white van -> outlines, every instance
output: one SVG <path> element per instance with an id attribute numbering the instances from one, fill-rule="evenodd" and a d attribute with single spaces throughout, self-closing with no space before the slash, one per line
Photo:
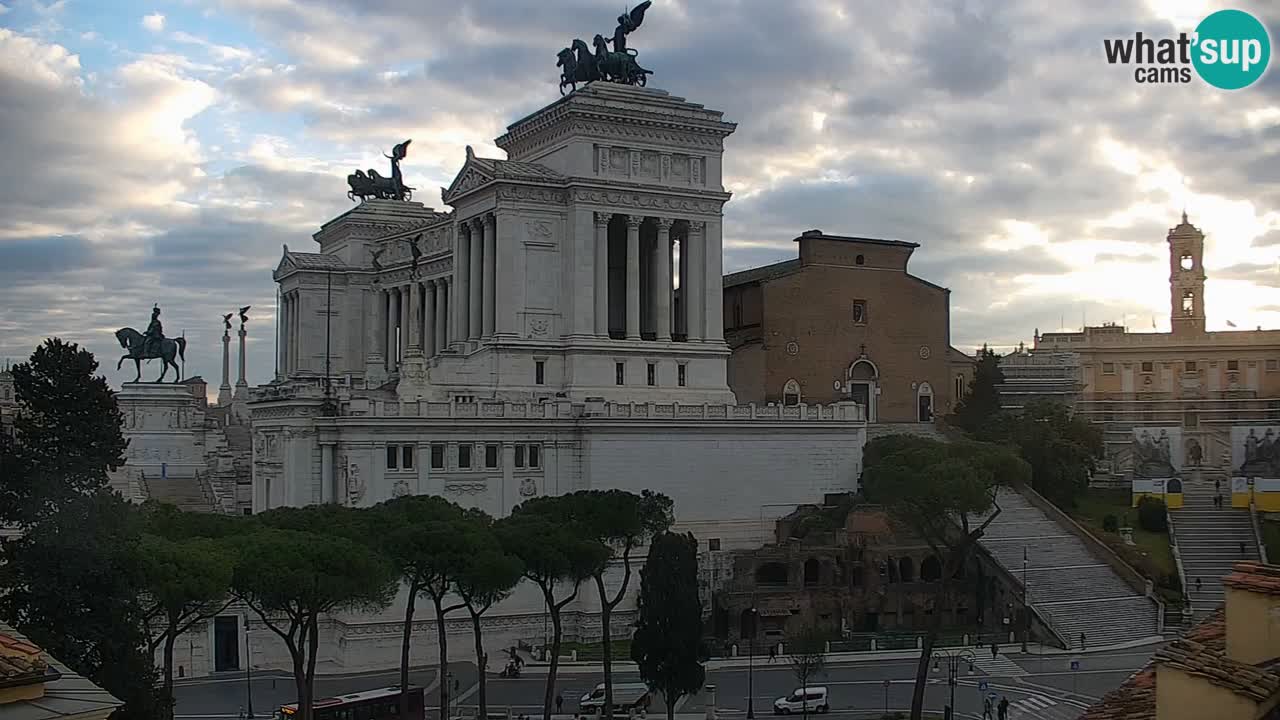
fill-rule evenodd
<path id="1" fill-rule="evenodd" d="M 805 688 L 798 688 L 789 695 L 775 700 L 774 705 L 774 714 L 780 714 L 803 713 L 806 707 L 810 712 L 825 713 L 829 711 L 828 691 L 826 687 L 809 687 Z"/>
<path id="2" fill-rule="evenodd" d="M 615 713 L 625 713 L 631 709 L 648 708 L 650 703 L 650 691 L 644 683 L 615 683 L 613 685 L 613 704 Z M 597 685 L 592 692 L 583 695 L 579 702 L 579 711 L 586 714 L 596 714 L 602 710 L 605 700 L 605 684 L 602 682 Z"/>

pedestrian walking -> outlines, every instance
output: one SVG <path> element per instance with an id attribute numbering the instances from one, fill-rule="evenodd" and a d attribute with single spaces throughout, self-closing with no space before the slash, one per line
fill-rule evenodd
<path id="1" fill-rule="evenodd" d="M 1008 710 L 1010 704 L 1006 696 L 1003 696 L 998 706 L 998 720 L 1008 720 Z"/>
<path id="2" fill-rule="evenodd" d="M 1085 633 L 1080 633 L 1080 648 L 1083 652 L 1086 646 L 1086 638 Z"/>
<path id="3" fill-rule="evenodd" d="M 558 690 L 555 698 L 556 712 L 558 714 L 562 713 L 563 701 L 563 696 Z"/>
<path id="4" fill-rule="evenodd" d="M 993 660 L 996 660 L 998 657 L 998 653 L 999 647 L 997 642 L 992 642 L 990 648 Z"/>
<path id="5" fill-rule="evenodd" d="M 777 644 L 771 644 L 769 650 L 769 657 L 768 662 L 772 663 L 776 660 L 777 656 Z"/>
<path id="6" fill-rule="evenodd" d="M 1221 479 L 1219 478 L 1215 478 L 1214 482 L 1215 492 L 1216 492 L 1220 491 L 1221 487 Z"/>
<path id="7" fill-rule="evenodd" d="M 984 698 L 983 715 L 983 720 L 995 720 L 993 716 L 993 705 L 990 697 Z"/>
<path id="8" fill-rule="evenodd" d="M 1196 592 L 1199 593 L 1202 588 L 1202 580 L 1198 576 L 1195 580 L 1195 584 Z"/>
<path id="9" fill-rule="evenodd" d="M 1247 553 L 1246 549 L 1246 545 L 1244 541 L 1239 541 L 1239 553 L 1243 558 Z"/>

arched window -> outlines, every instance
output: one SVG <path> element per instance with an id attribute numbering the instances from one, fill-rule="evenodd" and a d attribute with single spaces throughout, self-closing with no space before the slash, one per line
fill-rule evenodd
<path id="1" fill-rule="evenodd" d="M 795 406 L 800 404 L 801 400 L 801 387 L 797 380 L 793 378 L 786 381 L 783 390 L 783 406 Z"/>
<path id="2" fill-rule="evenodd" d="M 954 381 L 954 398 L 953 402 L 958 403 L 965 395 L 966 385 L 964 376 L 961 374 L 957 374 Z"/>
<path id="3" fill-rule="evenodd" d="M 918 422 L 925 423 L 933 421 L 934 412 L 933 397 L 933 391 L 931 385 L 927 382 L 923 382 L 919 384 L 917 391 L 918 403 Z"/>
<path id="4" fill-rule="evenodd" d="M 820 562 L 815 558 L 810 558 L 804 564 L 804 584 L 807 586 L 817 585 L 820 581 Z"/>
<path id="5" fill-rule="evenodd" d="M 937 582 L 941 577 L 941 564 L 937 557 L 931 555 L 922 561 L 920 571 L 921 580 L 927 582 Z"/>
<path id="6" fill-rule="evenodd" d="M 775 562 L 763 563 L 758 567 L 755 574 L 757 584 L 764 585 L 785 585 L 788 580 L 788 575 L 786 566 L 780 563 Z"/>
<path id="7" fill-rule="evenodd" d="M 904 557 L 899 560 L 899 572 L 902 582 L 914 582 L 914 568 L 912 559 L 909 557 Z"/>
<path id="8" fill-rule="evenodd" d="M 858 254 L 855 258 L 855 265 L 861 266 L 865 264 L 865 258 L 863 254 Z"/>

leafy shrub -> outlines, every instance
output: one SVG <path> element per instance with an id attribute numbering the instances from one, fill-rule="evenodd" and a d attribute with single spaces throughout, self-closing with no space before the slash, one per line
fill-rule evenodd
<path id="1" fill-rule="evenodd" d="M 1137 507 L 1140 527 L 1150 532 L 1167 532 L 1167 525 L 1166 505 L 1163 500 L 1147 495 L 1140 500 Z"/>
<path id="2" fill-rule="evenodd" d="M 1112 514 L 1108 514 L 1103 518 L 1103 522 L 1102 524 L 1104 531 L 1111 533 L 1118 533 L 1119 523 L 1117 517 Z"/>

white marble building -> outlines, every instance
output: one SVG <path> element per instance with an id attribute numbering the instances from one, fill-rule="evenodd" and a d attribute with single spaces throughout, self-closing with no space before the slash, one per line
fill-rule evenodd
<path id="1" fill-rule="evenodd" d="M 282 299 L 277 380 L 252 392 L 253 511 L 323 502 L 368 506 L 398 495 L 429 492 L 500 517 L 529 497 L 589 489 L 652 489 L 673 497 L 678 525 L 695 533 L 708 551 L 762 543 L 777 516 L 856 486 L 866 432 L 864 409 L 855 403 L 794 407 L 737 405 L 726 383 L 727 347 L 723 339 L 721 212 L 729 196 L 721 184 L 723 141 L 736 129 L 716 112 L 661 91 L 596 82 L 514 123 L 497 142 L 510 159 L 480 159 L 468 148 L 462 169 L 442 197 L 452 210 L 440 213 L 415 202 L 367 200 L 324 225 L 315 235 L 319 253 L 285 252 L 275 273 Z M 346 668 L 392 667 L 397 661 L 401 599 L 383 614 L 333 617 L 324 632 L 323 662 Z M 542 639 L 544 618 L 540 597 L 525 587 L 492 613 L 490 646 Z M 190 672 L 204 672 L 221 655 L 223 667 L 244 652 L 224 646 L 236 640 L 229 617 L 218 641 L 210 628 L 203 662 L 191 642 Z M 567 616 L 569 634 L 588 638 L 599 632 L 593 592 L 586 592 Z M 254 665 L 277 664 L 286 657 L 268 636 L 254 648 Z M 429 662 L 434 625 L 420 613 L 423 626 L 413 654 Z M 632 619 L 629 600 L 616 616 L 621 630 Z M 471 645 L 461 638 L 451 646 L 465 658 Z M 469 633 L 463 618 L 455 619 L 458 633 Z"/>

